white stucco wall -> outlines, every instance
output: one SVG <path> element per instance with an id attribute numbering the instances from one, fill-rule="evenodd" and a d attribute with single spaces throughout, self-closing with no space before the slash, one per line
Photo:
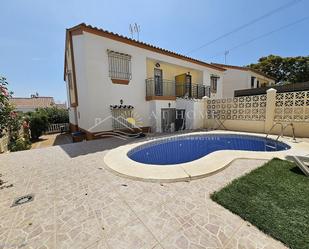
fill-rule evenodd
<path id="1" fill-rule="evenodd" d="M 153 101 L 149 101 L 149 105 L 150 109 L 148 120 L 149 118 L 149 123 L 152 128 L 152 132 L 162 132 L 162 127 L 161 123 L 162 119 L 161 114 L 161 109 L 174 108 L 176 108 L 176 103 L 175 101 L 161 100 L 151 100 Z"/>
<path id="2" fill-rule="evenodd" d="M 142 126 L 154 126 L 154 130 L 159 131 L 161 128 L 161 121 L 158 121 L 154 124 L 150 116 L 152 110 L 159 112 L 160 108 L 168 103 L 174 101 L 157 101 L 154 103 L 145 100 L 146 90 L 145 80 L 147 77 L 147 71 L 146 60 L 149 59 L 172 64 L 201 71 L 203 76 L 203 83 L 210 86 L 210 74 L 220 75 L 220 81 L 223 77 L 222 72 L 203 66 L 137 47 L 96 35 L 84 32 L 84 34 L 73 36 L 73 44 L 76 72 L 78 96 L 78 105 L 77 109 L 78 125 L 83 129 L 93 132 L 108 130 L 112 130 L 112 120 L 109 118 L 111 114 L 110 109 L 110 105 L 119 105 L 122 98 L 124 105 L 130 105 L 134 106 L 134 111 L 142 122 Z M 132 55 L 131 61 L 132 63 L 132 78 L 128 85 L 114 84 L 109 77 L 107 49 Z M 218 83 L 218 93 L 222 88 L 221 83 Z M 99 120 L 101 120 L 100 124 L 96 126 Z M 161 113 L 157 116 L 161 117 Z"/>
<path id="3" fill-rule="evenodd" d="M 205 112 L 204 105 L 204 100 L 194 100 L 177 98 L 176 103 L 176 108 L 179 109 L 183 109 L 185 110 L 186 124 L 186 129 L 199 129 L 204 127 L 204 110 Z"/>
<path id="4" fill-rule="evenodd" d="M 251 88 L 249 84 L 251 80 L 248 71 L 244 71 L 233 69 L 228 69 L 224 72 L 223 91 L 223 98 L 234 97 L 234 91 L 237 90 Z"/>
<path id="5" fill-rule="evenodd" d="M 251 88 L 251 76 L 255 77 L 254 88 L 258 87 L 257 86 L 257 80 L 259 80 L 261 86 L 262 83 L 273 84 L 274 80 L 267 79 L 266 77 L 261 75 L 254 72 L 235 69 L 229 68 L 225 68 L 227 69 L 224 73 L 224 79 L 221 86 L 223 87 L 222 92 L 222 96 L 218 98 L 225 98 L 234 97 L 234 91 L 236 90 L 249 89 Z"/>

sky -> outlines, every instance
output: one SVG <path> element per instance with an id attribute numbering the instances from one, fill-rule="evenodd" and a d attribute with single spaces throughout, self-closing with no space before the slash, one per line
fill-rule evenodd
<path id="1" fill-rule="evenodd" d="M 140 40 L 145 42 L 208 62 L 225 63 L 224 51 L 230 51 L 226 58 L 227 64 L 238 65 L 246 65 L 257 62 L 260 57 L 272 54 L 283 56 L 309 56 L 309 50 L 309 0 L 261 0 L 257 1 L 249 0 L 164 0 L 150 1 L 144 0 L 110 1 L 102 0 L 55 0 L 51 1 L 39 0 L 0 0 L 0 75 L 5 76 L 9 82 L 9 86 L 16 97 L 27 97 L 37 92 L 42 96 L 53 96 L 56 101 L 63 102 L 67 100 L 66 91 L 63 79 L 65 30 L 82 22 L 130 37 L 129 24 L 137 22 L 141 27 Z M 202 46 L 262 16 L 264 18 L 206 46 Z M 308 18 L 294 25 L 288 26 L 304 17 Z M 274 10 L 278 10 L 271 15 L 266 14 Z M 271 31 L 280 29 L 277 33 Z M 280 8 L 287 5 L 290 7 Z"/>

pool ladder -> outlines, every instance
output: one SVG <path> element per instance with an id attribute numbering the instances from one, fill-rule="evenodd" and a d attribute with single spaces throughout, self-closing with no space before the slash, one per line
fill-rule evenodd
<path id="1" fill-rule="evenodd" d="M 293 123 L 289 123 L 284 126 L 281 122 L 278 122 L 274 124 L 268 132 L 265 138 L 266 138 L 266 142 L 265 147 L 266 147 L 277 150 L 278 141 L 280 137 L 283 137 L 285 129 L 290 126 L 291 126 L 292 130 L 293 138 L 293 142 L 296 142 L 295 133 L 295 129 Z M 271 132 L 277 125 L 280 125 L 281 129 L 281 131 L 275 140 L 275 146 L 268 144 L 267 143 L 267 139 Z"/>

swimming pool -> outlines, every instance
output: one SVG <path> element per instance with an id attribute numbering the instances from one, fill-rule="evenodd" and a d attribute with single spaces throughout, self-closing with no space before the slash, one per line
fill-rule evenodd
<path id="1" fill-rule="evenodd" d="M 223 150 L 241 150 L 245 151 L 268 152 L 282 151 L 285 150 L 290 149 L 290 146 L 284 143 L 258 136 L 231 134 L 208 134 L 204 135 L 194 135 L 178 137 L 174 137 L 146 143 L 131 150 L 126 155 L 131 159 L 139 163 L 155 165 L 168 165 L 179 164 L 193 161 L 203 157 L 213 152 Z"/>

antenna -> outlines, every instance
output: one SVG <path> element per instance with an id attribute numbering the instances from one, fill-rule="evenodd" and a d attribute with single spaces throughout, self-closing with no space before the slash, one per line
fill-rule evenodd
<path id="1" fill-rule="evenodd" d="M 139 40 L 139 35 L 141 30 L 140 25 L 139 25 L 136 23 L 132 24 L 129 25 L 129 30 L 131 34 L 131 38 L 134 39 L 134 33 L 138 34 L 137 35 L 137 40 Z"/>
<path id="2" fill-rule="evenodd" d="M 134 30 L 132 25 L 130 23 L 129 28 L 129 30 L 131 34 L 131 38 L 133 39 Z"/>
<path id="3" fill-rule="evenodd" d="M 139 34 L 141 30 L 140 25 L 139 25 L 136 23 L 134 23 L 134 32 L 138 33 L 137 34 L 137 40 L 139 40 Z"/>
<path id="4" fill-rule="evenodd" d="M 225 62 L 224 62 L 226 65 L 227 61 L 227 55 L 229 54 L 229 50 L 226 50 L 224 53 L 225 58 Z"/>

